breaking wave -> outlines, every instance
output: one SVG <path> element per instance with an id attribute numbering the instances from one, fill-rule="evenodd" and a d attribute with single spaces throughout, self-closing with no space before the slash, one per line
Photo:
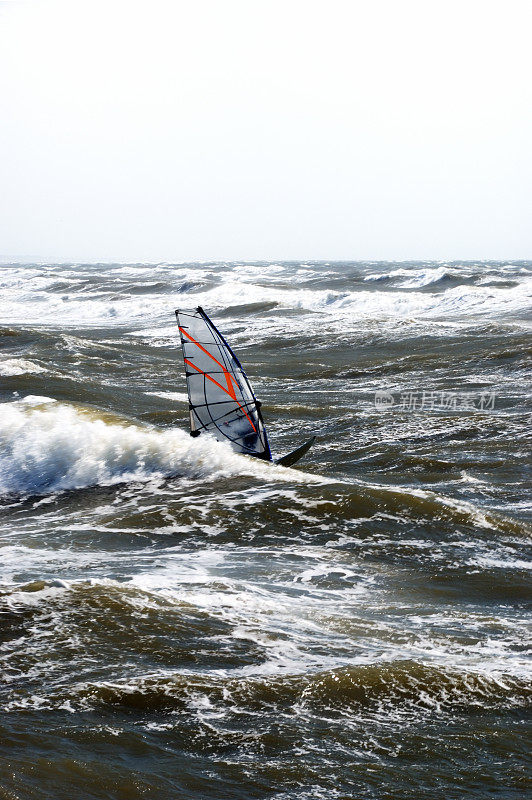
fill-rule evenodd
<path id="1" fill-rule="evenodd" d="M 446 267 L 442 266 L 437 268 L 433 267 L 417 270 L 399 268 L 385 273 L 379 272 L 375 273 L 371 273 L 364 278 L 365 281 L 388 282 L 395 279 L 406 279 L 400 283 L 403 288 L 418 288 L 439 283 L 452 278 L 460 278 L 459 273 L 453 272 Z"/>
<path id="2" fill-rule="evenodd" d="M 193 442 L 185 431 L 178 429 L 159 430 L 151 427 L 144 427 L 110 416 L 103 418 L 94 410 L 57 402 L 49 398 L 28 397 L 23 400 L 3 404 L 0 422 L 0 493 L 6 495 L 37 494 L 133 481 L 144 481 L 157 477 L 206 477 L 241 475 L 255 476 L 275 480 L 296 480 L 304 474 L 260 462 L 234 453 L 228 445 L 206 437 Z"/>

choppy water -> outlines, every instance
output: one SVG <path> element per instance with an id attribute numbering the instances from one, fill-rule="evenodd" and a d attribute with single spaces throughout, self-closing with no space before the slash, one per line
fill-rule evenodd
<path id="1" fill-rule="evenodd" d="M 377 263 L 110 265 L 15 265 L 0 267 L 1 310 L 0 413 L 0 701 L 0 798 L 196 799 L 450 798 L 525 797 L 527 773 L 527 706 L 530 695 L 526 606 L 530 589 L 530 486 L 529 479 L 531 262 L 477 264 Z M 185 386 L 173 310 L 202 305 L 235 347 L 261 400 L 274 455 L 282 455 L 316 432 L 320 439 L 297 470 L 274 467 L 233 454 L 225 444 L 189 438 Z M 386 392 L 393 406 L 375 408 L 375 392 Z"/>

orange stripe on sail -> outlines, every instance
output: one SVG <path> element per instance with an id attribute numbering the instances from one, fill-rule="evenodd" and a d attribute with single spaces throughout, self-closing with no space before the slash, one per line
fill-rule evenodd
<path id="1" fill-rule="evenodd" d="M 179 325 L 179 330 L 191 341 L 210 358 L 222 369 L 227 382 L 227 391 L 224 389 L 237 403 L 235 391 L 231 382 L 234 378 L 227 370 L 223 364 L 219 361 L 207 350 L 188 333 Z"/>
<path id="2" fill-rule="evenodd" d="M 254 431 L 257 433 L 256 429 L 251 419 L 245 410 L 236 398 L 234 390 L 231 385 L 231 391 L 229 391 L 211 376 L 196 366 L 188 359 L 184 357 L 184 362 L 203 375 L 221 389 L 225 393 L 233 399 L 245 415 L 246 416 Z M 224 371 L 230 377 L 230 375 L 224 367 L 220 365 Z M 230 385 L 229 380 L 227 385 Z"/>

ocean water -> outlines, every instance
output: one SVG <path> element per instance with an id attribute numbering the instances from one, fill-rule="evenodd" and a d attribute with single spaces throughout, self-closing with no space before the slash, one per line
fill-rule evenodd
<path id="1" fill-rule="evenodd" d="M 0 799 L 257 800 L 516 798 L 527 794 L 530 681 L 528 605 L 530 598 L 530 307 L 532 263 L 272 263 L 3 265 L 0 274 Z M 307 457 L 291 470 L 236 455 L 223 443 L 188 436 L 188 407 L 174 309 L 203 306 L 236 350 L 261 401 L 274 456 L 284 455 L 314 433 L 320 437 Z"/>

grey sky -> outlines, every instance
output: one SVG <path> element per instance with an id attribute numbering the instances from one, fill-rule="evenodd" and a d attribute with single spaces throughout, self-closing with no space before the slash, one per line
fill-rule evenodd
<path id="1" fill-rule="evenodd" d="M 530 53 L 532 3 L 515 0 L 422 0 L 347 2 L 328 0 L 149 2 L 16 2 L 0 2 L 0 254 L 5 258 L 97 260 L 280 259 L 530 258 L 532 247 L 532 111 Z"/>

